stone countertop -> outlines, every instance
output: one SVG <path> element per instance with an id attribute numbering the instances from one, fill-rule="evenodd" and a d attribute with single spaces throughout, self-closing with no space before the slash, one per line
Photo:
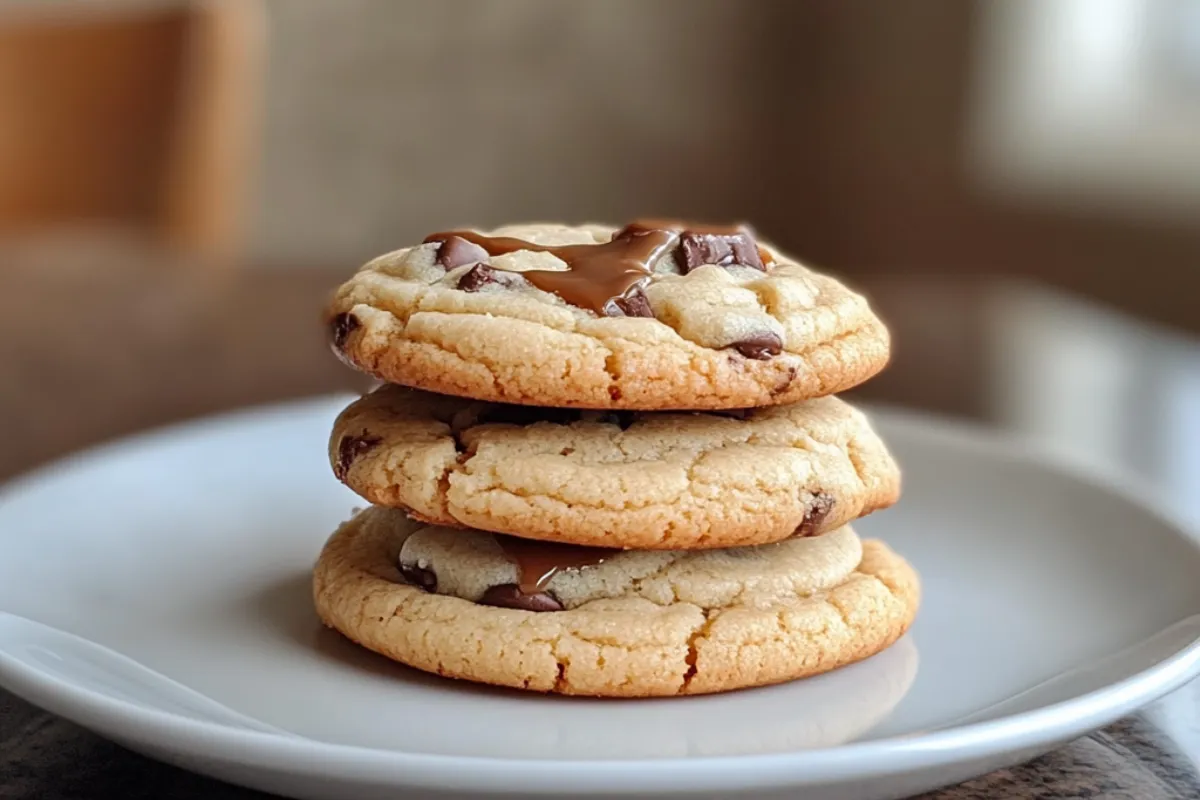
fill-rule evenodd
<path id="1" fill-rule="evenodd" d="M 53 260 L 0 255 L 0 457 L 0 481 L 83 446 L 150 427 L 241 406 L 361 387 L 362 383 L 328 355 L 318 322 L 321 303 L 339 276 L 329 271 L 272 269 L 218 271 L 116 258 L 69 267 Z M 939 800 L 992 797 L 1181 799 L 1200 797 L 1196 760 L 1200 752 L 1200 687 L 1193 683 L 1143 712 L 1034 761 L 928 795 Z M 262 796 L 147 760 L 0 692 L 0 800 L 35 798 L 237 798 Z M 897 355 L 891 370 L 858 395 L 978 418 L 986 409 L 979 366 L 989 289 L 985 284 L 886 280 L 867 288 L 896 333 Z"/>

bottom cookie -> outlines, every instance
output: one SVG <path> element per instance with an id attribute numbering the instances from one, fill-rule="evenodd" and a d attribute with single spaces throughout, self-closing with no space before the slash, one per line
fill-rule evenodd
<path id="1" fill-rule="evenodd" d="M 908 629 L 916 613 L 920 591 L 915 571 L 880 541 L 862 541 L 858 563 L 845 563 L 847 548 L 858 543 L 850 531 L 752 548 L 684 554 L 646 574 L 635 576 L 641 553 L 616 553 L 604 583 L 614 593 L 562 610 L 540 612 L 484 605 L 450 594 L 435 594 L 408 582 L 400 571 L 400 552 L 407 539 L 417 533 L 435 539 L 442 534 L 393 510 L 373 507 L 342 525 L 327 542 L 314 569 L 314 600 L 322 622 L 365 647 L 413 667 L 444 676 L 535 691 L 594 696 L 641 697 L 719 692 L 807 677 L 861 660 L 888 647 Z M 812 564 L 799 557 L 798 542 L 810 548 Z M 764 575 L 760 582 L 745 569 L 750 564 Z M 741 590 L 728 581 L 744 581 Z M 433 589 L 436 575 L 424 584 Z"/>

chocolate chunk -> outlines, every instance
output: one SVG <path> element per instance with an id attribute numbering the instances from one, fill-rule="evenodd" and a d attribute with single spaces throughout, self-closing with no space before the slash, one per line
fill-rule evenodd
<path id="1" fill-rule="evenodd" d="M 744 232 L 728 235 L 722 235 L 689 231 L 680 236 L 679 257 L 681 270 L 685 274 L 703 265 L 742 266 L 765 270 L 757 245 L 749 234 Z"/>
<path id="2" fill-rule="evenodd" d="M 796 536 L 806 537 L 814 535 L 822 530 L 822 526 L 834 507 L 835 501 L 833 497 L 824 493 L 816 493 L 813 498 L 802 522 L 795 532 Z"/>
<path id="3" fill-rule="evenodd" d="M 459 236 L 448 236 L 439 246 L 436 257 L 436 262 L 447 270 L 473 263 L 484 262 L 488 259 L 489 254 L 486 249 Z"/>
<path id="4" fill-rule="evenodd" d="M 535 612 L 547 612 L 564 610 L 562 604 L 550 594 L 542 592 L 528 594 L 521 591 L 520 587 L 515 584 L 504 584 L 488 588 L 478 603 L 482 605 L 510 608 Z"/>
<path id="5" fill-rule="evenodd" d="M 768 332 L 734 343 L 730 346 L 745 357 L 758 360 L 765 360 L 782 352 L 782 340 L 776 333 Z"/>
<path id="6" fill-rule="evenodd" d="M 357 317 L 350 313 L 339 313 L 332 319 L 330 324 L 332 343 L 337 350 L 341 350 L 345 345 L 348 338 L 354 331 L 361 327 L 361 323 Z"/>
<path id="7" fill-rule="evenodd" d="M 436 575 L 430 570 L 421 567 L 415 564 L 405 564 L 401 563 L 399 569 L 402 576 L 410 583 L 418 587 L 427 592 L 432 593 L 436 591 L 437 581 Z"/>
<path id="8" fill-rule="evenodd" d="M 489 284 L 494 284 L 506 287 L 514 287 L 522 284 L 524 280 L 519 274 L 495 269 L 484 264 L 477 264 L 459 278 L 457 288 L 467 292 L 474 292 Z"/>
<path id="9" fill-rule="evenodd" d="M 361 436 L 346 436 L 341 439 L 338 446 L 337 462 L 334 468 L 335 475 L 340 481 L 345 479 L 349 469 L 355 460 L 382 442 L 381 437 L 370 435 Z"/>
<path id="10" fill-rule="evenodd" d="M 793 365 L 788 367 L 786 375 L 781 376 L 774 386 L 771 388 L 770 393 L 773 397 L 781 394 L 791 388 L 791 384 L 795 379 L 798 371 L 797 367 Z"/>
<path id="11" fill-rule="evenodd" d="M 625 316 L 632 317 L 654 318 L 654 314 L 648 299 L 641 286 L 635 286 L 627 292 L 624 296 L 613 298 L 604 305 L 604 316 L 615 317 Z"/>

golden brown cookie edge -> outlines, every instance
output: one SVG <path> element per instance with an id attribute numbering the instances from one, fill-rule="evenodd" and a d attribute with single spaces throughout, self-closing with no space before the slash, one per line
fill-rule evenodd
<path id="1" fill-rule="evenodd" d="M 879 540 L 867 540 L 861 566 L 846 582 L 799 607 L 761 610 L 734 608 L 705 612 L 694 606 L 642 606 L 637 609 L 582 608 L 545 614 L 480 606 L 458 598 L 428 594 L 402 582 L 394 558 L 399 545 L 381 540 L 394 535 L 365 529 L 359 516 L 339 528 L 326 544 L 314 568 L 313 597 L 322 622 L 362 646 L 414 668 L 452 678 L 534 691 L 609 697 L 644 697 L 721 692 L 809 677 L 859 661 L 886 649 L 908 630 L 915 617 L 920 599 L 920 581 L 910 565 Z M 598 631 L 615 629 L 635 638 L 614 646 L 594 643 Z M 781 626 L 789 633 L 763 641 L 750 641 L 763 626 Z M 610 657 L 591 662 L 587 657 L 608 646 Z"/>

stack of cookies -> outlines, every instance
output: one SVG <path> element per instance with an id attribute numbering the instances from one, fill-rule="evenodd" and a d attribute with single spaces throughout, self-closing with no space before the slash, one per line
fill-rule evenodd
<path id="1" fill-rule="evenodd" d="M 373 259 L 337 291 L 328 316 L 334 350 L 348 363 L 386 383 L 344 410 L 335 423 L 328 452 L 335 476 L 372 504 L 334 532 L 314 568 L 314 597 L 322 621 L 360 644 L 395 660 L 440 675 L 543 692 L 605 696 L 652 696 L 716 692 L 806 677 L 863 659 L 891 645 L 911 625 L 919 600 L 918 580 L 912 568 L 880 541 L 861 541 L 847 523 L 899 499 L 900 471 L 864 415 L 833 395 L 873 376 L 888 362 L 889 334 L 862 297 L 756 240 L 749 229 L 654 220 L 613 227 L 538 225 L 432 234 L 421 244 Z"/>

